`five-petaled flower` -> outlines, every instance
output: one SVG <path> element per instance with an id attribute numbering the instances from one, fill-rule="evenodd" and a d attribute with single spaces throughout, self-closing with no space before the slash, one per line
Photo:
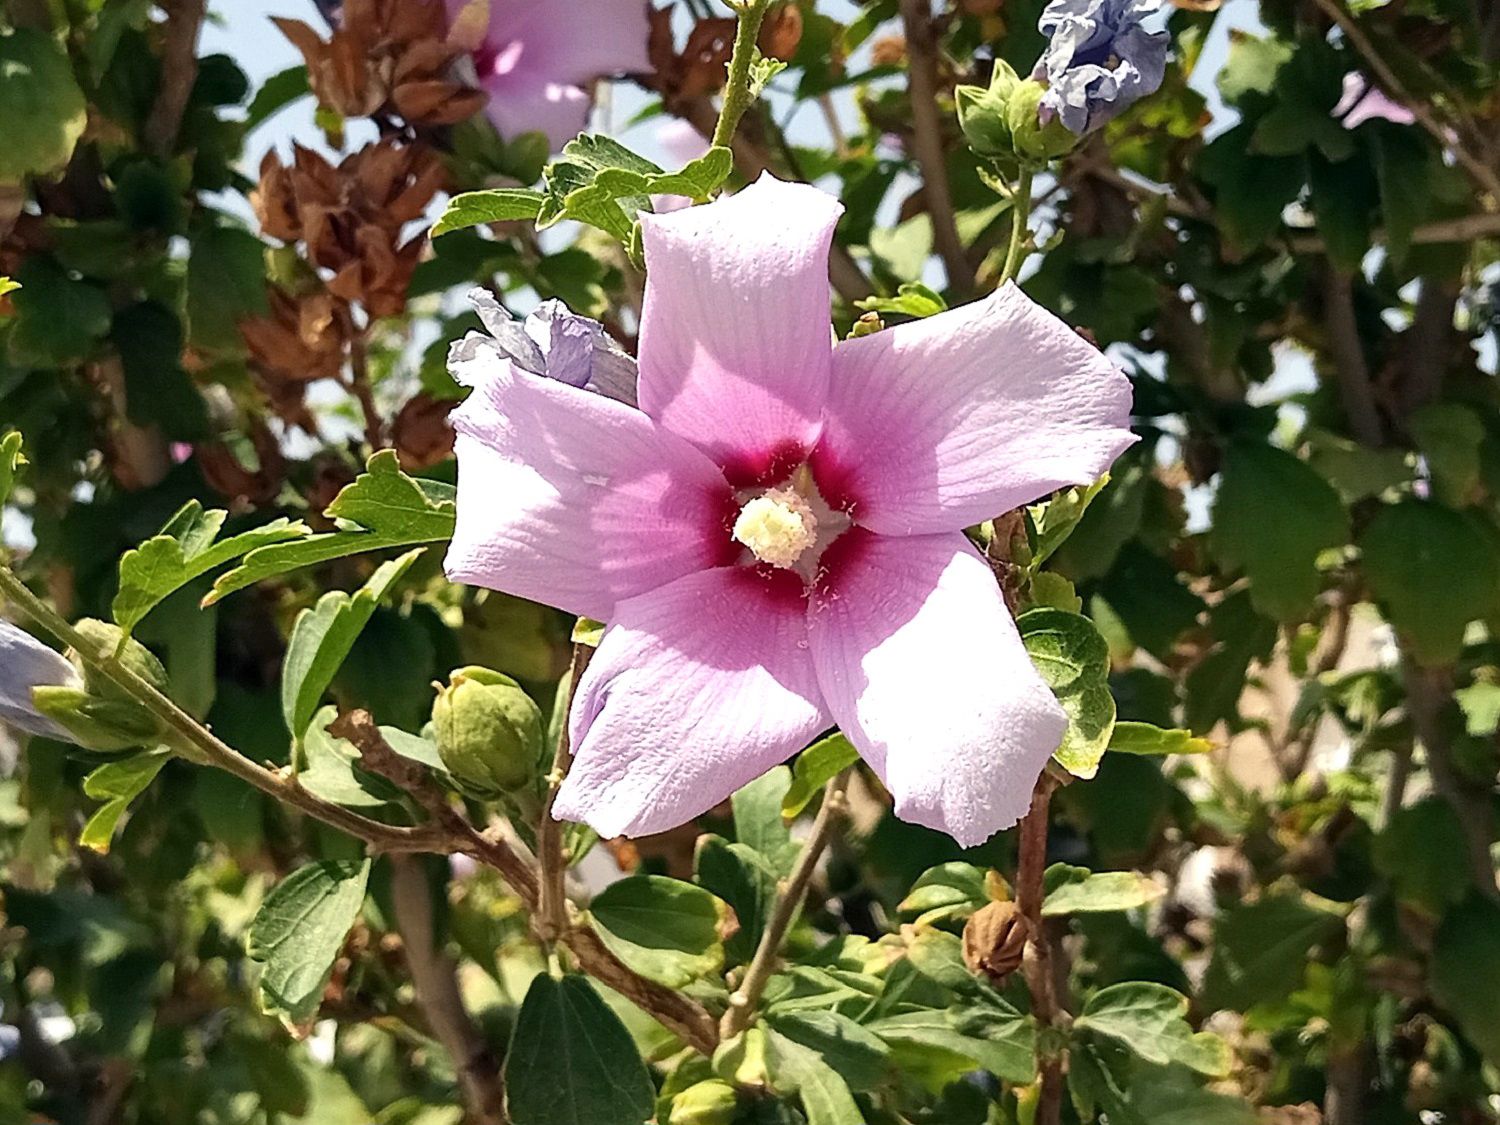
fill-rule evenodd
<path id="1" fill-rule="evenodd" d="M 592 102 L 592 83 L 601 76 L 650 71 L 646 45 L 650 34 L 647 0 L 446 0 L 450 17 L 450 40 L 471 50 L 480 85 L 489 94 L 488 115 L 507 140 L 527 132 L 541 131 L 557 150 L 585 127 Z"/>
<path id="2" fill-rule="evenodd" d="M 1165 31 L 1149 32 L 1142 21 L 1159 7 L 1159 0 L 1051 0 L 1041 15 L 1038 28 L 1050 39 L 1034 75 L 1048 85 L 1039 108 L 1044 122 L 1058 117 L 1069 131 L 1077 135 L 1096 129 L 1138 100 L 1158 90 L 1164 78 L 1169 36 Z"/>
<path id="3" fill-rule="evenodd" d="M 820 190 L 766 178 L 728 200 L 643 220 L 648 277 L 640 339 L 638 409 L 521 370 L 496 350 L 460 345 L 454 374 L 475 391 L 454 414 L 460 470 L 457 527 L 446 568 L 453 579 L 505 591 L 611 623 L 577 691 L 569 725 L 577 757 L 556 802 L 560 818 L 585 820 L 606 837 L 662 831 L 705 811 L 837 722 L 893 795 L 897 814 L 974 844 L 1017 821 L 1067 721 L 1032 665 L 989 568 L 962 530 L 1067 485 L 1095 480 L 1129 443 L 1130 384 L 1109 359 L 1012 285 L 958 310 L 835 345 L 830 329 L 827 255 L 842 205 Z"/>
<path id="4" fill-rule="evenodd" d="M 69 661 L 21 629 L 5 621 L 0 621 L 0 724 L 6 724 L 30 734 L 66 741 L 74 741 L 73 737 L 57 723 L 40 713 L 33 700 L 32 690 L 41 687 L 60 687 L 83 688 L 83 679 Z"/>

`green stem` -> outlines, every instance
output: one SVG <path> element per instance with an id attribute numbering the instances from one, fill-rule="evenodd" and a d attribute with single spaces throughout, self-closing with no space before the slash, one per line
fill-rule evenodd
<path id="1" fill-rule="evenodd" d="M 728 146 L 732 141 L 742 118 L 754 100 L 750 90 L 752 69 L 755 59 L 759 34 L 770 0 L 743 0 L 734 6 L 738 13 L 737 31 L 719 118 L 712 139 L 713 146 Z"/>
<path id="2" fill-rule="evenodd" d="M 1026 257 L 1025 247 L 1030 233 L 1029 227 L 1033 174 L 1031 170 L 1022 168 L 1019 181 L 1013 193 L 1012 224 L 1007 256 L 999 282 L 999 287 L 1015 278 Z"/>

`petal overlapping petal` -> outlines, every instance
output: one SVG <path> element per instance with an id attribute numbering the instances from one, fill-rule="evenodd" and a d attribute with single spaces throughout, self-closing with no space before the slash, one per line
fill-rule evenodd
<path id="1" fill-rule="evenodd" d="M 829 312 L 828 256 L 834 229 L 844 208 L 832 196 L 806 185 L 784 183 L 768 175 L 729 199 L 667 215 L 642 216 L 648 273 L 639 346 L 641 407 L 665 427 L 698 445 L 717 461 L 736 484 L 768 483 L 796 466 L 816 442 L 828 389 L 832 348 Z"/>
<path id="2" fill-rule="evenodd" d="M 1062 738 L 1067 723 L 1064 712 L 1031 663 L 989 567 L 963 536 L 956 534 L 897 539 L 854 530 L 835 542 L 823 558 L 827 571 L 809 608 L 811 653 L 831 715 L 892 792 L 898 817 L 946 832 L 964 846 L 973 846 L 1015 823 L 1028 809 L 1034 783 Z"/>
<path id="3" fill-rule="evenodd" d="M 445 566 L 452 580 L 494 589 L 600 619 L 608 618 L 617 603 L 685 575 L 730 561 L 736 551 L 728 530 L 734 514 L 732 494 L 718 469 L 692 445 L 658 428 L 642 412 L 597 394 L 519 370 L 495 351 L 481 350 L 454 366 L 455 377 L 476 390 L 453 415 L 459 466 L 457 526 Z"/>
<path id="4" fill-rule="evenodd" d="M 733 792 L 791 755 L 829 725 L 808 651 L 805 601 L 800 581 L 787 572 L 766 573 L 740 566 L 691 574 L 660 589 L 622 602 L 579 686 L 569 724 L 577 756 L 557 799 L 555 816 L 585 821 L 605 837 L 648 834 L 677 826 L 720 803 Z"/>
<path id="5" fill-rule="evenodd" d="M 812 461 L 820 488 L 830 503 L 848 508 L 862 526 L 886 535 L 917 535 L 961 529 L 1034 500 L 1061 486 L 1092 482 L 1135 440 L 1128 427 L 1132 393 L 1127 378 L 1106 356 L 1010 283 L 991 297 L 942 314 L 837 345 L 824 434 Z"/>

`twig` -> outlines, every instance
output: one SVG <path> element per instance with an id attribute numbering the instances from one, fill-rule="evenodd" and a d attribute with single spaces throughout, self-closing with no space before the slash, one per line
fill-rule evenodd
<path id="1" fill-rule="evenodd" d="M 999 281 L 999 286 L 1015 279 L 1026 257 L 1025 248 L 1030 231 L 1029 226 L 1033 173 L 1027 168 L 1021 171 L 1019 180 L 1012 194 L 1011 227 L 1007 255 Z"/>
<path id="2" fill-rule="evenodd" d="M 355 324 L 351 309 L 347 304 L 340 302 L 337 313 L 344 336 L 349 341 L 350 373 L 348 388 L 359 404 L 364 422 L 365 439 L 373 452 L 385 449 L 384 424 L 374 399 L 368 364 L 368 327 L 362 329 Z"/>
<path id="3" fill-rule="evenodd" d="M 781 946 L 802 907 L 810 880 L 823 853 L 832 839 L 837 821 L 848 807 L 846 793 L 851 771 L 845 770 L 828 783 L 810 836 L 804 846 L 791 873 L 778 888 L 778 894 L 765 930 L 740 985 L 731 996 L 719 1028 L 720 1039 L 727 1040 L 740 1033 L 753 1021 L 756 1007 L 778 964 Z"/>
<path id="4" fill-rule="evenodd" d="M 1020 823 L 1019 864 L 1016 892 L 1018 904 L 1029 925 L 1030 942 L 1024 968 L 1032 1003 L 1033 1016 L 1044 1031 L 1064 1021 L 1065 1016 L 1059 1003 L 1051 937 L 1046 930 L 1041 910 L 1045 895 L 1044 878 L 1046 867 L 1050 801 L 1058 783 L 1049 772 L 1044 772 L 1036 783 L 1030 810 Z M 1034 1125 L 1059 1125 L 1064 1089 L 1063 1059 L 1049 1050 L 1038 1054 L 1040 1090 Z"/>
<path id="5" fill-rule="evenodd" d="M 1483 192 L 1488 191 L 1500 204 L 1500 172 L 1485 161 L 1473 155 L 1457 136 L 1457 130 L 1446 125 L 1435 116 L 1425 99 L 1415 97 L 1405 89 L 1400 79 L 1340 0 L 1316 0 L 1317 4 L 1340 29 L 1355 49 L 1366 61 L 1376 77 L 1392 97 L 1408 108 L 1420 125 L 1442 145 L 1449 148 Z"/>
<path id="6" fill-rule="evenodd" d="M 537 827 L 537 844 L 541 869 L 540 903 L 535 920 L 539 936 L 547 943 L 555 942 L 567 927 L 566 896 L 566 878 L 567 864 L 563 855 L 561 825 L 552 815 L 559 791 L 572 765 L 573 757 L 568 720 L 578 685 L 594 652 L 592 645 L 574 643 L 564 718 L 552 769 L 548 778 L 548 789 Z"/>
<path id="7" fill-rule="evenodd" d="M 958 298 L 967 299 L 973 292 L 975 274 L 958 231 L 944 151 L 942 122 L 937 101 L 938 91 L 937 64 L 938 47 L 930 0 L 900 0 L 900 11 L 906 36 L 909 71 L 909 90 L 913 124 L 912 151 L 922 173 L 924 195 L 932 222 L 936 248 L 945 265 L 949 287 Z"/>
<path id="8" fill-rule="evenodd" d="M 145 149 L 160 159 L 170 156 L 175 145 L 190 96 L 198 74 L 197 44 L 206 9 L 206 0 L 178 0 L 169 6 L 161 62 L 161 76 L 157 96 L 144 127 L 143 138 Z"/>
<path id="9" fill-rule="evenodd" d="M 769 0 L 740 0 L 734 5 L 738 14 L 736 36 L 731 58 L 718 121 L 712 135 L 712 145 L 727 146 L 732 142 L 742 117 L 755 99 L 751 89 L 753 67 L 757 53 L 757 45 L 760 29 L 769 6 Z"/>
<path id="10" fill-rule="evenodd" d="M 1363 445 L 1374 447 L 1383 444 L 1384 428 L 1375 404 L 1370 374 L 1354 313 L 1352 280 L 1350 275 L 1329 264 L 1323 272 L 1324 318 L 1328 331 L 1328 347 L 1332 357 L 1340 395 L 1352 432 Z"/>
<path id="11" fill-rule="evenodd" d="M 496 1057 L 465 1009 L 457 978 L 457 966 L 447 952 L 436 947 L 429 882 L 420 862 L 411 856 L 393 856 L 392 863 L 391 893 L 394 918 L 402 943 L 417 1002 L 434 1037 L 441 1042 L 450 1055 L 474 1121 L 482 1125 L 506 1125 L 504 1078 Z"/>

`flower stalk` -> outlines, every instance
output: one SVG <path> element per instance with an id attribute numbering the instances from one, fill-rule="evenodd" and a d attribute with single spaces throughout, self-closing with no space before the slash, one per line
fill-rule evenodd
<path id="1" fill-rule="evenodd" d="M 711 142 L 716 146 L 730 146 L 741 120 L 755 99 L 751 87 L 759 33 L 771 0 L 740 0 L 730 4 L 736 10 L 738 19 L 737 30 L 719 117 Z"/>
<path id="2" fill-rule="evenodd" d="M 999 280 L 1000 286 L 1015 279 L 1027 255 L 1027 247 L 1031 234 L 1029 221 L 1032 202 L 1033 171 L 1028 167 L 1022 167 L 1018 182 L 1012 193 L 1012 223 L 1007 255 Z"/>
<path id="3" fill-rule="evenodd" d="M 548 777 L 548 788 L 537 828 L 537 845 L 541 870 L 539 907 L 535 923 L 539 937 L 550 948 L 568 928 L 566 889 L 567 858 L 563 853 L 561 824 L 553 815 L 559 791 L 571 767 L 573 758 L 570 733 L 567 717 L 571 712 L 577 687 L 595 650 L 590 644 L 574 642 L 563 721 L 552 769 Z"/>

